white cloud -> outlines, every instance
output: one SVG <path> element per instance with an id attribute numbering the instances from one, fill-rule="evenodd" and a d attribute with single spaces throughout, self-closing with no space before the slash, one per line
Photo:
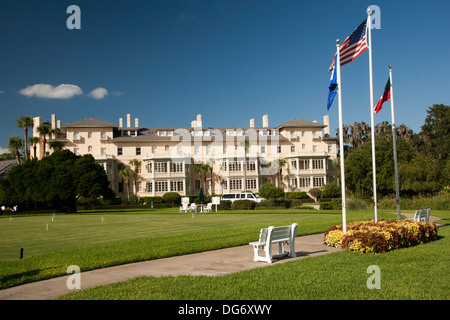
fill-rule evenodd
<path id="1" fill-rule="evenodd" d="M 33 97 L 33 96 L 41 98 L 56 99 L 66 99 L 74 97 L 76 95 L 81 95 L 83 92 L 81 88 L 75 85 L 69 84 L 62 84 L 55 87 L 51 85 L 47 84 L 34 84 L 36 85 L 29 86 L 19 91 L 22 95 L 29 97 Z"/>
<path id="2" fill-rule="evenodd" d="M 98 100 L 103 98 L 108 95 L 108 91 L 104 88 L 100 87 L 91 91 L 89 95 L 91 97 Z"/>
<path id="3" fill-rule="evenodd" d="M 9 153 L 10 153 L 10 150 L 9 149 L 0 147 L 0 154 Z"/>

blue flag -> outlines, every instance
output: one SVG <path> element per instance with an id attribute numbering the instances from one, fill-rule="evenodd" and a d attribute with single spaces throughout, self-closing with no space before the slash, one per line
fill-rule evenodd
<path id="1" fill-rule="evenodd" d="M 336 68 L 333 68 L 332 70 L 332 74 L 330 80 L 329 88 L 329 92 L 327 104 L 327 109 L 329 110 L 333 102 L 334 98 L 337 93 L 337 83 Z"/>

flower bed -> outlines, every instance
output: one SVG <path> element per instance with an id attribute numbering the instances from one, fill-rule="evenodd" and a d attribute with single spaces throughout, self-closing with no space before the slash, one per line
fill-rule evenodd
<path id="1" fill-rule="evenodd" d="M 400 221 L 398 220 L 381 220 L 376 223 L 372 220 L 347 224 L 347 231 L 345 236 L 343 233 L 342 225 L 332 226 L 324 235 L 324 243 L 329 246 L 338 247 L 364 253 L 380 253 L 399 248 L 408 247 L 427 242 L 432 241 L 437 239 L 437 229 L 435 223 L 418 222 L 407 220 Z"/>

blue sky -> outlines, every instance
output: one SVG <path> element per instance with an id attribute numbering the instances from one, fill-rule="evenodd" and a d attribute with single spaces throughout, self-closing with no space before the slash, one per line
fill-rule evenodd
<path id="1" fill-rule="evenodd" d="M 92 117 L 118 124 L 119 117 L 126 118 L 127 113 L 139 118 L 140 126 L 158 126 L 187 127 L 199 112 L 206 127 L 249 126 L 249 119 L 254 118 L 256 127 L 262 125 L 262 115 L 269 114 L 269 126 L 278 126 L 294 118 L 322 122 L 324 115 L 329 115 L 332 136 L 338 126 L 338 111 L 337 98 L 328 112 L 326 107 L 329 79 L 328 68 L 336 51 L 335 40 L 339 38 L 343 41 L 366 17 L 366 8 L 371 5 L 380 6 L 381 28 L 372 30 L 374 97 L 375 105 L 381 95 L 388 77 L 388 66 L 392 64 L 396 123 L 404 124 L 419 133 L 429 107 L 437 103 L 450 104 L 450 65 L 448 55 L 450 49 L 448 18 L 450 2 L 442 1 L 286 0 L 159 0 L 155 1 L 53 0 L 3 0 L 0 15 L 0 109 L 0 148 L 5 148 L 9 137 L 15 135 L 23 136 L 23 130 L 15 127 L 15 120 L 23 115 L 40 116 L 47 121 L 54 112 L 62 124 Z M 370 124 L 369 88 L 369 58 L 367 50 L 356 60 L 342 67 L 343 124 L 364 121 Z M 71 14 L 66 13 L 68 5 L 78 5 L 81 11 L 81 29 L 68 30 L 66 23 Z M 391 120 L 389 101 L 375 117 L 375 123 Z M 45 90 L 60 86 L 67 91 Z"/>

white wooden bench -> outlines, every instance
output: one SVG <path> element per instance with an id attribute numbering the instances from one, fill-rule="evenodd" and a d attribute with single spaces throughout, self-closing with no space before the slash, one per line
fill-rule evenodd
<path id="1" fill-rule="evenodd" d="M 271 226 L 270 227 L 261 229 L 258 241 L 248 243 L 253 246 L 254 252 L 254 261 L 261 261 L 265 262 L 272 263 L 274 258 L 276 258 L 289 255 L 291 257 L 296 257 L 295 248 L 295 239 L 297 231 L 298 223 L 293 223 L 292 225 L 288 226 L 275 227 Z M 278 244 L 278 255 L 272 255 L 272 244 Z M 285 252 L 283 245 L 289 245 L 290 249 L 290 252 Z M 264 251 L 264 257 L 259 254 L 260 250 Z"/>
<path id="2" fill-rule="evenodd" d="M 423 209 L 417 210 L 414 216 L 414 221 L 419 222 L 429 222 L 429 220 L 431 208 L 427 208 L 429 209 Z"/>

